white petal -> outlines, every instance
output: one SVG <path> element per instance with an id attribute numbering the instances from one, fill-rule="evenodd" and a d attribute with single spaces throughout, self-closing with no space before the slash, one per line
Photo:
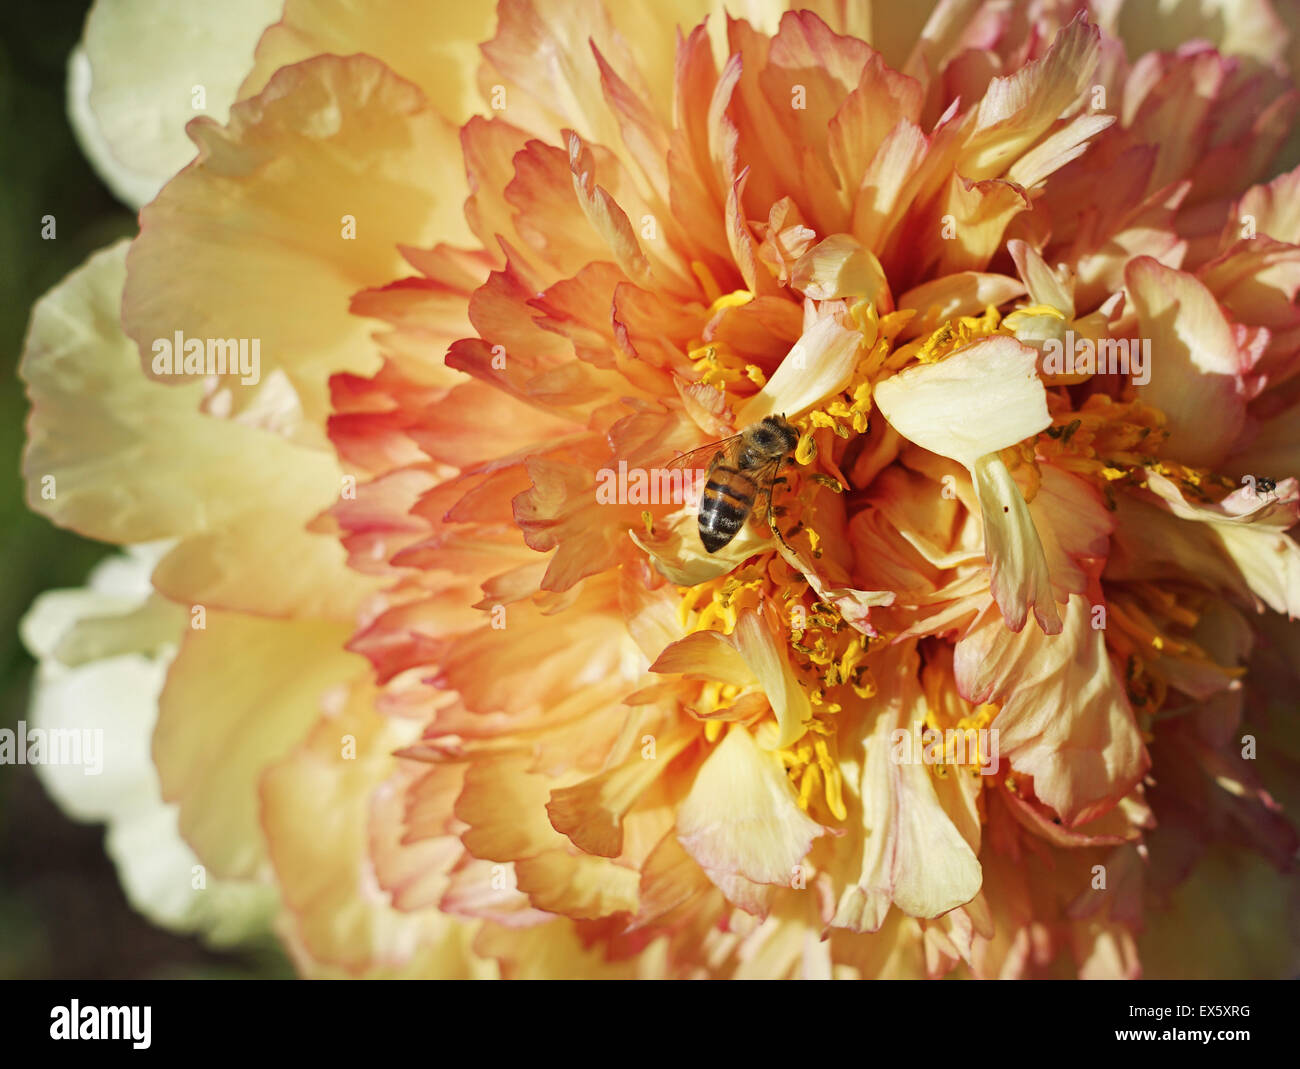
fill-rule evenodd
<path id="1" fill-rule="evenodd" d="M 979 457 L 1006 448 L 1040 432 L 1050 424 L 1045 391 L 1035 371 L 1036 352 L 1007 335 L 980 340 L 938 363 L 914 366 L 876 385 L 874 392 L 875 401 L 887 420 L 902 436 L 935 453 L 957 460 L 973 471 Z"/>
<path id="2" fill-rule="evenodd" d="M 160 5 L 121 0 L 98 0 L 88 16 L 82 43 L 71 55 L 69 73 L 69 117 L 88 158 L 117 195 L 136 208 L 150 200 L 167 180 L 193 158 L 197 150 L 185 133 L 185 123 L 202 114 L 224 122 L 242 80 L 252 67 L 254 49 L 262 32 L 280 16 L 281 0 L 230 0 L 217 4 L 179 0 Z M 202 89 L 202 108 L 195 108 L 198 87 Z"/>
<path id="3" fill-rule="evenodd" d="M 628 533 L 634 543 L 647 553 L 655 569 L 677 586 L 694 586 L 731 572 L 747 558 L 767 548 L 773 540 L 771 533 L 760 530 L 766 524 L 751 518 L 727 545 L 711 554 L 702 545 L 698 532 L 698 517 L 695 509 L 685 508 L 656 523 L 654 536 L 632 529 Z"/>
<path id="4" fill-rule="evenodd" d="M 763 389 L 737 410 L 738 425 L 747 425 L 775 413 L 794 417 L 848 386 L 855 369 L 863 336 L 857 331 L 844 328 L 829 316 L 821 319 L 803 334 Z"/>
<path id="5" fill-rule="evenodd" d="M 163 804 L 150 750 L 160 693 L 176 642 L 152 656 L 154 650 L 129 650 L 70 669 L 53 657 L 77 631 L 92 628 L 103 634 L 119 619 L 123 635 L 115 647 L 127 648 L 138 628 L 127 616 L 142 609 L 151 594 L 149 573 L 168 545 L 132 546 L 125 555 L 109 558 L 94 569 L 87 588 L 46 592 L 38 598 L 19 627 L 24 642 L 39 663 L 28 715 L 30 728 L 97 732 L 99 743 L 83 752 L 81 765 L 44 763 L 35 766 L 42 783 L 64 811 L 77 820 L 107 823 L 106 847 L 132 906 L 155 924 L 177 931 L 197 933 L 220 946 L 266 936 L 278 899 L 273 886 L 215 879 L 206 873 L 202 887 L 194 887 L 198 859 L 178 834 L 176 806 Z M 178 608 L 176 641 L 187 616 Z"/>

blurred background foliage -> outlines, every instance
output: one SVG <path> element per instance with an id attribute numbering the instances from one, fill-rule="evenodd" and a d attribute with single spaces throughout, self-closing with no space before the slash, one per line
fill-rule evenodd
<path id="1" fill-rule="evenodd" d="M 16 372 L 32 303 L 96 250 L 136 231 L 134 214 L 114 199 L 82 156 L 65 115 L 66 60 L 81 33 L 91 0 L 47 0 L 39 4 L 6 2 L 0 3 L 0 355 L 6 372 L 0 382 L 0 672 L 0 727 L 13 728 L 24 716 L 34 665 L 17 637 L 17 623 L 41 590 L 82 585 L 90 569 L 110 548 L 59 529 L 26 509 L 20 467 L 28 404 Z M 73 824 L 48 798 L 30 766 L 0 765 L 0 978 L 111 978 L 289 976 L 284 960 L 209 951 L 198 939 L 177 937 L 153 927 L 129 907 L 103 848 L 103 827 Z M 41 218 L 49 214 L 56 218 L 56 238 L 43 241 Z"/>

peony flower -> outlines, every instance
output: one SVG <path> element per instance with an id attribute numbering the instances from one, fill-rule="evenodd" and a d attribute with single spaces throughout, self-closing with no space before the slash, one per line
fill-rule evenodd
<path id="1" fill-rule="evenodd" d="M 1296 728 L 1281 698 L 1294 683 L 1300 601 L 1295 373 L 1300 367 L 1300 221 L 1293 210 L 1300 170 L 1272 175 L 1296 118 L 1290 31 L 1263 0 L 1201 23 L 1142 23 L 1130 4 L 941 4 L 863 14 L 850 4 L 721 8 L 510 0 L 448 12 L 379 2 L 346 10 L 293 0 L 262 35 L 226 121 L 197 117 L 186 128 L 199 153 L 142 208 L 138 239 L 100 253 L 37 305 L 22 369 L 34 402 L 25 465 L 32 505 L 58 523 L 124 546 L 156 542 L 150 593 L 30 643 L 61 669 L 125 652 L 162 674 L 151 753 L 183 842 L 220 884 L 274 893 L 278 932 L 303 975 L 755 977 L 1283 976 L 1295 974 Z M 740 535 L 710 554 L 674 461 L 772 415 L 792 421 L 799 443 Z M 105 6 L 89 25 L 82 69 L 92 152 L 136 163 L 138 190 L 182 160 L 133 152 L 134 128 L 97 85 L 124 86 Z M 65 715 L 103 716 L 70 693 Z"/>

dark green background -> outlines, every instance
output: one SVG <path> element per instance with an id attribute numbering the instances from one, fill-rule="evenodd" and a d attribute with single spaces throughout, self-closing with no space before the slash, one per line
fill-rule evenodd
<path id="1" fill-rule="evenodd" d="M 0 674 L 0 727 L 12 727 L 23 717 L 34 665 L 17 637 L 17 623 L 40 590 L 82 585 L 91 567 L 111 549 L 58 529 L 26 509 L 19 468 L 28 404 L 16 371 L 32 303 L 96 250 L 136 231 L 134 214 L 114 199 L 82 156 L 67 121 L 64 104 L 67 57 L 80 36 L 90 0 L 46 0 L 42 3 L 0 3 L 0 359 L 5 363 L 0 385 Z M 0 765 L 0 978 L 126 978 L 172 976 L 275 976 L 289 973 L 285 962 L 209 951 L 198 940 L 174 936 L 156 929 L 129 908 L 103 849 L 103 827 L 73 824 L 48 798 L 29 766 Z M 57 239 L 41 239 L 41 216 L 56 217 Z"/>

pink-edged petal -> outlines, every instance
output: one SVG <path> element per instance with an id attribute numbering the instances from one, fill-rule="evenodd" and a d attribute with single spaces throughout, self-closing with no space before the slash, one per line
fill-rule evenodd
<path id="1" fill-rule="evenodd" d="M 1071 597 L 1061 634 L 1049 637 L 1027 628 L 1019 633 L 1007 631 L 991 613 L 982 614 L 955 647 L 954 668 L 959 690 L 971 703 L 1001 702 L 993 727 L 999 732 L 1000 753 L 1016 770 L 1034 776 L 1034 792 L 1072 828 L 1100 816 L 1120 801 L 1147 771 L 1149 760 L 1120 678 L 1108 655 L 1103 631 L 1091 627 L 1091 607 L 1083 596 Z"/>
<path id="2" fill-rule="evenodd" d="M 762 750 L 747 729 L 733 725 L 700 769 L 691 790 L 678 811 L 677 823 L 678 837 L 683 847 L 717 884 L 719 877 L 740 876 L 755 883 L 788 886 L 798 865 L 825 829 L 799 808 L 794 791 L 777 755 Z"/>
<path id="3" fill-rule="evenodd" d="M 891 902 L 913 917 L 934 918 L 969 901 L 980 891 L 982 866 L 936 792 L 929 767 L 922 763 L 896 759 L 909 755 L 895 743 L 895 731 L 918 732 L 927 710 L 917 675 L 918 661 L 912 646 L 877 667 L 879 713 L 872 732 L 859 745 L 864 749 L 845 754 L 861 774 L 857 787 L 861 805 L 861 873 L 841 894 L 831 925 L 860 932 L 877 931 L 884 921 Z"/>
<path id="4" fill-rule="evenodd" d="M 1274 498 L 1247 486 L 1234 492 L 1218 504 L 1200 505 L 1187 503 L 1174 483 L 1155 472 L 1148 472 L 1147 485 L 1174 515 L 1184 520 L 1207 524 L 1210 540 L 1216 542 L 1253 594 L 1275 611 L 1287 613 L 1291 618 L 1300 617 L 1300 547 L 1285 531 L 1297 521 L 1296 480 L 1280 482 Z"/>
<path id="5" fill-rule="evenodd" d="M 1150 381 L 1137 387 L 1139 399 L 1160 409 L 1167 418 L 1169 454 L 1191 465 L 1216 466 L 1224 457 L 1242 429 L 1246 408 L 1239 381 L 1243 363 L 1233 331 L 1210 291 L 1195 277 L 1166 267 L 1146 256 L 1130 262 L 1125 274 L 1127 290 L 1139 323 L 1139 337 L 1151 341 Z"/>
<path id="6" fill-rule="evenodd" d="M 1044 633 L 1055 634 L 1061 631 L 1060 616 L 1055 602 L 1047 560 L 1039 534 L 1024 497 L 1006 465 L 996 454 L 981 458 L 974 468 L 974 482 L 984 522 L 985 546 L 991 569 L 991 591 L 1011 631 L 1020 631 L 1024 626 L 1030 608 Z"/>

